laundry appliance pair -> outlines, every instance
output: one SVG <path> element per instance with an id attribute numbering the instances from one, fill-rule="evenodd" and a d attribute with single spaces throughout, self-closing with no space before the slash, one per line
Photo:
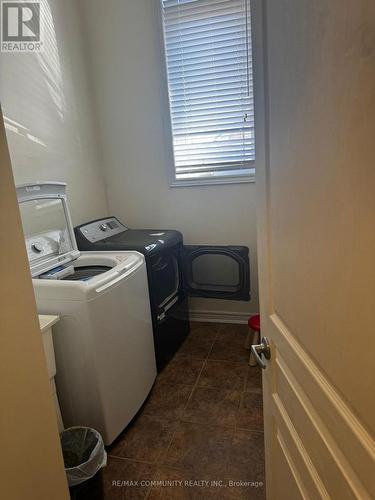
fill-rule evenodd
<path id="1" fill-rule="evenodd" d="M 155 229 L 130 229 L 116 217 L 111 216 L 84 223 L 74 228 L 78 247 L 82 251 L 114 251 L 135 250 L 143 254 L 146 261 L 157 365 L 159 372 L 167 364 L 189 333 L 189 313 L 188 298 L 193 297 L 248 301 L 250 296 L 249 252 L 246 246 L 184 245 L 182 234 L 177 230 Z"/>
<path id="2" fill-rule="evenodd" d="M 180 231 L 153 229 L 130 229 L 114 216 L 106 217 L 82 224 L 73 229 L 67 202 L 65 183 L 36 183 L 19 186 L 17 192 L 37 304 L 39 313 L 60 315 L 60 321 L 56 324 L 54 337 L 57 368 L 56 384 L 65 425 L 86 425 L 102 432 L 106 444 L 112 442 L 138 411 L 149 392 L 156 376 L 156 365 L 159 371 L 163 369 L 189 333 L 189 297 L 197 297 L 245 301 L 250 299 L 249 254 L 246 246 L 185 245 Z"/>

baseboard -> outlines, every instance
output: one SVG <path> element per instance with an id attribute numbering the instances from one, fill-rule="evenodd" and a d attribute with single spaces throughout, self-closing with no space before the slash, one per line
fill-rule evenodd
<path id="1" fill-rule="evenodd" d="M 209 322 L 224 323 L 229 323 L 246 324 L 250 316 L 258 313 L 254 312 L 241 312 L 219 311 L 199 310 L 195 309 L 191 309 L 189 312 L 190 320 L 193 321 Z"/>

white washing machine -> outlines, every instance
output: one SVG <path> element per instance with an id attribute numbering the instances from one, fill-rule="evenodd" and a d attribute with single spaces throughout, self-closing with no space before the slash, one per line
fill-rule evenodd
<path id="1" fill-rule="evenodd" d="M 35 183 L 17 187 L 17 192 L 38 310 L 39 314 L 57 314 L 62 319 L 55 325 L 54 342 L 57 370 L 56 384 L 63 420 L 65 426 L 80 425 L 93 427 L 101 433 L 107 446 L 117 437 L 135 415 L 148 395 L 156 376 L 156 367 L 145 260 L 143 255 L 137 252 L 78 252 L 67 203 L 64 183 Z"/>

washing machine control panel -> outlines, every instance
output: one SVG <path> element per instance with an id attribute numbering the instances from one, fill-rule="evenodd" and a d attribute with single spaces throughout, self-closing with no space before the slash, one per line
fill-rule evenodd
<path id="1" fill-rule="evenodd" d="M 127 227 L 121 224 L 116 218 L 112 217 L 110 218 L 102 219 L 98 221 L 92 222 L 79 228 L 79 230 L 84 237 L 92 243 L 94 243 L 109 237 L 127 230 Z"/>

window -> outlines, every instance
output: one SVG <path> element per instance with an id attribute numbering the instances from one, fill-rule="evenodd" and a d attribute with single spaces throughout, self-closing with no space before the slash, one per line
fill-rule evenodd
<path id="1" fill-rule="evenodd" d="M 255 151 L 254 108 L 250 6 L 250 0 L 161 0 L 167 75 L 174 157 L 174 184 L 229 182 L 251 179 L 254 175 Z"/>

